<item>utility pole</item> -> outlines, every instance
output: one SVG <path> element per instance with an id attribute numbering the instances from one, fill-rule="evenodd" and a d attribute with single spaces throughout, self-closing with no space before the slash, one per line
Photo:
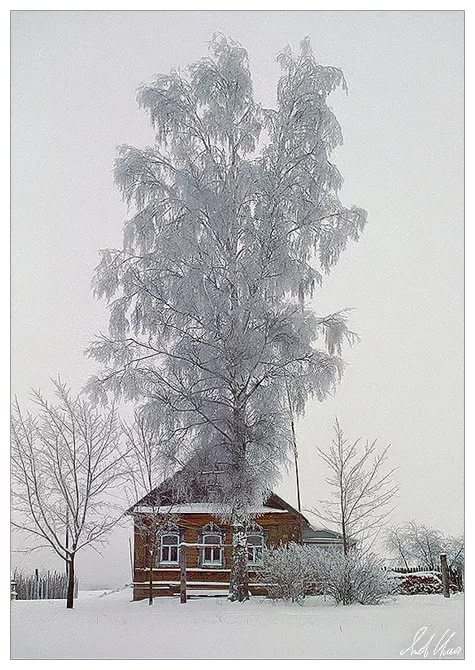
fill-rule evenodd
<path id="1" fill-rule="evenodd" d="M 299 476 L 298 459 L 298 454 L 296 438 L 294 419 L 293 410 L 289 387 L 288 382 L 286 385 L 287 395 L 290 417 L 291 429 L 293 446 L 294 460 L 296 480 L 297 498 L 297 507 L 299 512 L 301 513 L 301 507 L 300 484 Z"/>

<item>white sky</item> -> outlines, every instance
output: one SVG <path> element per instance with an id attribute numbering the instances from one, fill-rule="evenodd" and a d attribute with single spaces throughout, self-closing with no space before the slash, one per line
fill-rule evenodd
<path id="1" fill-rule="evenodd" d="M 128 214 L 111 179 L 116 145 L 127 143 L 142 146 L 153 143 L 153 134 L 145 114 L 136 107 L 135 89 L 159 72 L 186 65 L 207 53 L 207 41 L 216 29 L 242 42 L 249 52 L 256 98 L 268 107 L 273 104 L 279 69 L 274 55 L 289 42 L 295 47 L 308 34 L 320 63 L 342 67 L 349 84 L 349 95 L 335 94 L 330 101 L 343 127 L 345 143 L 333 156 L 345 179 L 342 201 L 367 208 L 370 220 L 360 243 L 351 245 L 314 300 L 319 315 L 353 306 L 352 323 L 363 341 L 345 355 L 349 365 L 335 398 L 310 405 L 298 428 L 303 504 L 310 508 L 327 493 L 315 446 L 329 443 L 335 413 L 350 437 L 377 437 L 392 444 L 392 464 L 398 466 L 399 497 L 394 522 L 413 518 L 454 533 L 463 529 L 463 12 L 455 12 L 55 12 L 14 12 L 12 18 L 12 391 L 26 402 L 30 387 L 47 389 L 49 377 L 59 374 L 78 391 L 96 367 L 81 354 L 95 333 L 107 326 L 107 309 L 93 298 L 89 287 L 99 248 L 120 246 L 122 223 Z M 102 559 L 92 552 L 79 563 L 83 586 L 122 584 L 129 579 L 127 529 L 115 531 Z M 53 567 L 49 554 L 14 555 L 13 564 Z M 285 476 L 277 492 L 294 503 L 296 490 L 292 476 Z"/>

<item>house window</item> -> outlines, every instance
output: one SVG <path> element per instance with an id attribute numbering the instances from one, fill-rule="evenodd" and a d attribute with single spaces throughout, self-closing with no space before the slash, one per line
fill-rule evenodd
<path id="1" fill-rule="evenodd" d="M 202 566 L 221 566 L 223 563 L 223 532 L 219 527 L 212 523 L 210 523 L 202 529 L 201 536 L 201 562 Z"/>
<path id="2" fill-rule="evenodd" d="M 255 522 L 249 529 L 247 537 L 248 566 L 260 566 L 263 562 L 263 550 L 265 545 L 264 540 L 264 532 Z"/>
<path id="3" fill-rule="evenodd" d="M 203 544 L 206 545 L 213 545 L 208 547 L 206 546 L 203 549 L 203 565 L 221 565 L 222 561 L 222 535 L 206 534 L 203 537 Z"/>
<path id="4" fill-rule="evenodd" d="M 166 532 L 161 535 L 160 548 L 160 563 L 177 564 L 179 559 L 179 546 L 180 538 L 179 533 Z"/>

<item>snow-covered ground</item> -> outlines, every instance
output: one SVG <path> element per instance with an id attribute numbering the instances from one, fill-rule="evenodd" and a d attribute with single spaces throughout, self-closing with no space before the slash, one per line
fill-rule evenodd
<path id="1" fill-rule="evenodd" d="M 63 601 L 17 601 L 12 603 L 12 658 L 61 658 L 378 658 L 400 658 L 400 652 L 409 648 L 403 658 L 421 658 L 426 645 L 428 658 L 438 658 L 444 640 L 451 637 L 443 650 L 462 648 L 452 657 L 463 658 L 463 595 L 456 595 L 447 600 L 438 595 L 400 596 L 384 605 L 337 607 L 316 597 L 307 598 L 303 606 L 287 603 L 279 603 L 256 597 L 243 604 L 231 603 L 224 598 L 191 599 L 183 606 L 176 598 L 160 598 L 150 608 L 145 601 L 131 603 L 131 591 L 126 589 L 101 597 L 101 592 L 81 592 L 73 611 L 66 611 Z M 428 628 L 412 649 L 420 651 L 419 657 L 409 652 L 416 633 L 423 627 Z"/>

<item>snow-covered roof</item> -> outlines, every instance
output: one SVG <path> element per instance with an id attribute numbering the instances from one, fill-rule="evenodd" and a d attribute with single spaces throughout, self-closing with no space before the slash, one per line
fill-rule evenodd
<path id="1" fill-rule="evenodd" d="M 134 507 L 134 512 L 139 513 L 148 513 L 152 512 L 158 514 L 197 514 L 201 513 L 206 514 L 215 514 L 220 515 L 225 511 L 222 505 L 218 503 L 206 502 L 202 503 L 199 502 L 195 503 L 185 503 L 161 506 L 157 508 L 149 505 L 138 505 Z M 252 514 L 260 515 L 270 513 L 287 513 L 286 509 L 278 509 L 267 506 L 259 506 L 252 510 Z"/>

